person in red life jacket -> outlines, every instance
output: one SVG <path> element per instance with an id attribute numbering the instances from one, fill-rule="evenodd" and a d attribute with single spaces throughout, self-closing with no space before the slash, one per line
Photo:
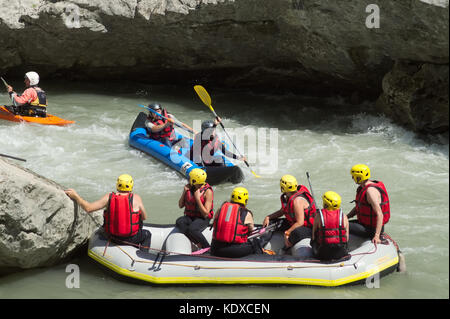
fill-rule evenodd
<path id="1" fill-rule="evenodd" d="M 213 199 L 214 195 L 212 187 L 207 182 L 206 184 L 207 175 L 204 170 L 195 167 L 189 174 L 189 184 L 185 185 L 181 196 L 179 200 L 179 208 L 185 208 L 184 215 L 176 220 L 176 225 L 181 233 L 185 234 L 194 244 L 201 248 L 206 248 L 211 246 L 202 233 L 205 228 L 209 225 L 209 222 L 212 218 L 214 213 L 213 208 Z"/>
<path id="2" fill-rule="evenodd" d="M 350 233 L 363 237 L 371 238 L 373 243 L 377 244 L 381 242 L 380 238 L 384 231 L 384 225 L 390 220 L 390 204 L 388 194 L 385 186 L 382 181 L 370 180 L 370 171 L 369 167 L 363 164 L 357 164 L 351 168 L 350 173 L 355 183 L 359 185 L 357 189 L 355 201 L 355 206 L 347 215 L 348 219 L 357 215 L 357 221 L 350 221 Z"/>
<path id="3" fill-rule="evenodd" d="M 211 246 L 211 254 L 215 256 L 235 258 L 243 257 L 252 254 L 262 254 L 263 251 L 257 240 L 248 240 L 249 233 L 253 232 L 254 226 L 254 222 L 252 212 L 246 208 L 249 197 L 248 190 L 242 187 L 237 187 L 232 192 L 230 202 L 224 202 L 216 212 L 213 225 L 213 236 Z"/>
<path id="4" fill-rule="evenodd" d="M 123 174 L 118 177 L 116 185 L 117 193 L 113 192 L 106 194 L 98 200 L 91 203 L 85 200 L 73 189 L 68 189 L 64 191 L 70 198 L 74 200 L 88 213 L 104 209 L 104 222 L 103 227 L 104 231 L 112 240 L 116 240 L 118 243 L 125 244 L 129 243 L 137 245 L 142 251 L 149 251 L 151 240 L 151 235 L 150 231 L 143 229 L 143 221 L 147 218 L 147 214 L 140 196 L 132 193 L 133 185 L 133 180 L 131 176 L 127 174 Z"/>
<path id="5" fill-rule="evenodd" d="M 39 75 L 35 72 L 31 71 L 26 73 L 24 81 L 26 89 L 20 96 L 14 91 L 12 86 L 8 86 L 7 90 L 12 100 L 13 105 L 7 108 L 15 114 L 25 116 L 46 117 L 46 113 L 47 101 L 46 93 L 38 86 L 39 80 Z"/>
<path id="6" fill-rule="evenodd" d="M 170 114 L 164 109 L 163 109 L 159 103 L 153 103 L 147 106 L 168 119 L 167 120 L 161 117 L 150 111 L 148 115 L 147 120 L 145 123 L 149 136 L 152 139 L 160 141 L 170 147 L 176 143 L 175 138 L 175 133 L 173 125 L 175 118 L 172 114 Z"/>
<path id="7" fill-rule="evenodd" d="M 224 143 L 221 142 L 215 131 L 216 127 L 220 122 L 221 118 L 217 118 L 213 121 L 209 120 L 202 122 L 201 128 L 201 132 L 196 134 L 189 154 L 190 160 L 200 166 L 225 166 L 223 155 L 227 157 L 244 161 L 246 160 L 245 156 L 239 156 L 227 150 Z M 218 150 L 222 151 L 220 155 L 214 155 Z"/>
<path id="8" fill-rule="evenodd" d="M 338 260 L 348 255 L 347 245 L 349 238 L 349 225 L 347 217 L 340 208 L 341 204 L 341 199 L 340 195 L 332 191 L 328 191 L 322 196 L 323 204 L 323 209 L 318 211 L 313 225 L 311 245 L 313 250 L 313 255 L 320 260 Z"/>
<path id="9" fill-rule="evenodd" d="M 277 211 L 265 217 L 263 223 L 263 227 L 265 227 L 269 224 L 271 220 L 278 219 L 284 215 L 285 219 L 278 230 L 284 231 L 285 245 L 284 249 L 289 248 L 305 238 L 311 238 L 312 234 L 312 230 L 316 209 L 312 195 L 306 187 L 298 184 L 296 178 L 291 175 L 284 175 L 280 180 L 280 186 L 282 194 L 280 198 L 281 202 L 281 208 Z M 268 240 L 266 237 L 264 240 Z"/>

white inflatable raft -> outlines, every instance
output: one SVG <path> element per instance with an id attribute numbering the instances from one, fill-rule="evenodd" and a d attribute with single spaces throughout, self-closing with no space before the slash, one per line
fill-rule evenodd
<path id="1" fill-rule="evenodd" d="M 330 262 L 322 262 L 313 258 L 308 238 L 298 243 L 286 254 L 282 249 L 284 242 L 281 232 L 275 232 L 265 248 L 276 251 L 277 255 L 252 255 L 242 258 L 234 259 L 211 256 L 208 252 L 201 254 L 196 253 L 187 237 L 180 233 L 174 225 L 146 225 L 143 227 L 152 233 L 152 240 L 149 252 L 144 252 L 133 246 L 111 242 L 104 235 L 100 228 L 92 237 L 89 243 L 88 255 L 100 264 L 123 278 L 142 281 L 155 284 L 286 284 L 328 286 L 338 286 L 352 284 L 363 284 L 381 277 L 396 270 L 399 263 L 399 256 L 397 244 L 387 234 L 382 244 L 375 245 L 369 240 L 351 236 L 349 246 L 350 256 L 341 260 Z M 208 227 L 203 233 L 210 242 L 212 232 Z"/>

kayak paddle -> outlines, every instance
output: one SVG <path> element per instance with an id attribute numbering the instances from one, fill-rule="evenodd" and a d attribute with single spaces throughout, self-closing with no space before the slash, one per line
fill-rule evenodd
<path id="1" fill-rule="evenodd" d="M 218 116 L 212 106 L 212 103 L 211 98 L 209 94 L 204 87 L 200 85 L 196 85 L 195 87 L 194 85 L 194 89 L 204 104 L 209 108 L 216 118 L 218 118 Z M 239 154 L 241 157 L 242 155 L 236 147 L 236 146 L 231 138 L 225 129 L 225 128 L 221 121 L 220 124 L 222 128 L 231 142 L 234 147 Z M 250 167 L 247 161 L 245 159 L 244 162 L 249 169 L 250 169 L 252 173 L 255 177 L 260 178 L 260 176 L 255 173 Z"/>
<path id="2" fill-rule="evenodd" d="M 0 152 L 0 156 L 13 159 L 22 161 L 26 162 L 26 160 L 21 158 L 16 157 L 4 154 L 1 154 Z"/>
<path id="3" fill-rule="evenodd" d="M 196 134 L 196 132 L 190 127 L 186 124 L 178 121 L 176 120 L 170 119 L 160 114 L 154 110 L 150 108 L 143 105 L 139 104 L 139 106 L 144 108 L 157 115 L 162 118 L 167 120 L 171 122 L 175 125 L 191 133 Z"/>
<path id="4" fill-rule="evenodd" d="M 6 81 L 5 81 L 3 77 L 0 77 L 0 78 L 4 84 L 6 88 L 9 86 Z"/>
<path id="5" fill-rule="evenodd" d="M 317 203 L 316 203 L 314 194 L 311 183 L 310 178 L 309 172 L 306 172 L 307 177 L 310 188 L 311 194 L 313 198 L 314 203 L 316 207 L 316 209 L 318 208 Z"/>

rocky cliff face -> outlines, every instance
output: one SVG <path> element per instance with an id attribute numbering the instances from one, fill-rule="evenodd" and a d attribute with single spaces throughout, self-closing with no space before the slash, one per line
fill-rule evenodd
<path id="1" fill-rule="evenodd" d="M 432 132 L 448 131 L 448 125 L 425 122 L 413 103 L 405 101 L 399 106 L 392 97 L 392 92 L 403 89 L 398 82 L 388 79 L 396 72 L 392 67 L 405 63 L 419 67 L 448 69 L 448 0 L 425 0 L 401 1 L 381 0 L 365 2 L 360 0 L 338 1 L 312 0 L 88 0 L 24 0 L 20 1 L 0 0 L 0 73 L 18 75 L 31 68 L 47 76 L 62 76 L 70 78 L 110 79 L 121 78 L 139 79 L 152 83 L 187 83 L 196 82 L 244 88 L 287 90 L 317 94 L 351 94 L 358 92 L 360 96 L 376 99 L 387 88 L 377 103 L 379 110 L 390 116 L 407 107 L 412 114 L 407 123 L 400 122 L 417 131 Z M 436 100 L 447 100 L 447 107 L 442 114 L 440 106 L 429 111 L 448 122 L 448 90 L 434 93 Z M 449 81 L 441 72 L 429 72 L 422 86 L 432 88 L 434 82 Z"/>
<path id="2" fill-rule="evenodd" d="M 70 200 L 63 191 L 61 186 L 41 176 L 0 159 L 0 274 L 7 273 L 15 270 L 54 265 L 69 257 L 88 240 L 100 222 L 97 217 L 89 216 Z"/>

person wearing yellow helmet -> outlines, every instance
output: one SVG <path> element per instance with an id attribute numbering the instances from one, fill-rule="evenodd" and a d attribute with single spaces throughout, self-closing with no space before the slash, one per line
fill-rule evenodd
<path id="1" fill-rule="evenodd" d="M 364 164 L 357 164 L 352 167 L 350 171 L 351 177 L 358 186 L 355 199 L 355 206 L 347 215 L 348 219 L 356 215 L 358 221 L 350 221 L 349 233 L 364 237 L 372 238 L 372 242 L 377 244 L 381 242 L 380 238 L 384 231 L 384 225 L 390 220 L 390 203 L 388 194 L 385 186 L 383 182 L 375 180 L 370 180 L 371 174 L 369 167 Z"/>
<path id="2" fill-rule="evenodd" d="M 285 243 L 285 248 L 289 248 L 305 238 L 310 238 L 312 235 L 312 230 L 316 208 L 313 197 L 307 187 L 299 184 L 294 176 L 290 175 L 283 175 L 280 180 L 280 189 L 282 194 L 280 198 L 281 202 L 281 208 L 275 212 L 266 216 L 263 222 L 263 227 L 266 227 L 271 221 L 279 218 L 284 215 L 286 217 L 278 230 L 284 231 Z"/>
<path id="3" fill-rule="evenodd" d="M 213 237 L 211 245 L 211 254 L 215 256 L 235 258 L 243 257 L 252 254 L 260 254 L 263 252 L 257 240 L 248 240 L 249 233 L 253 231 L 254 227 L 253 213 L 247 209 L 249 194 L 247 189 L 243 187 L 238 187 L 232 190 L 230 201 L 224 202 L 215 214 L 213 226 Z"/>
<path id="4" fill-rule="evenodd" d="M 180 217 L 176 220 L 176 225 L 180 232 L 184 234 L 196 245 L 201 248 L 206 248 L 211 246 L 202 233 L 203 231 L 208 225 L 214 214 L 213 207 L 214 193 L 212 187 L 206 182 L 207 176 L 206 172 L 204 170 L 197 168 L 193 168 L 189 174 L 189 183 L 185 185 L 179 201 L 179 208 L 184 208 L 184 215 Z"/>
<path id="5" fill-rule="evenodd" d="M 322 196 L 323 202 L 323 209 L 319 210 L 314 222 L 312 234 L 311 244 L 313 251 L 313 255 L 320 260 L 336 260 L 348 255 L 347 245 L 349 237 L 349 225 L 347 217 L 342 213 L 341 204 L 342 201 L 340 195 L 332 191 L 328 191 Z"/>
<path id="6" fill-rule="evenodd" d="M 89 202 L 84 199 L 73 189 L 68 189 L 64 191 L 70 198 L 74 200 L 88 213 L 104 209 L 104 221 L 103 228 L 105 232 L 111 239 L 121 243 L 130 243 L 139 246 L 142 251 L 149 251 L 151 240 L 151 232 L 143 229 L 143 221 L 147 219 L 147 214 L 140 196 L 136 194 L 132 193 L 134 183 L 132 177 L 127 174 L 121 174 L 116 181 L 116 187 L 117 193 L 113 192 L 107 193 L 98 200 L 94 202 Z"/>

